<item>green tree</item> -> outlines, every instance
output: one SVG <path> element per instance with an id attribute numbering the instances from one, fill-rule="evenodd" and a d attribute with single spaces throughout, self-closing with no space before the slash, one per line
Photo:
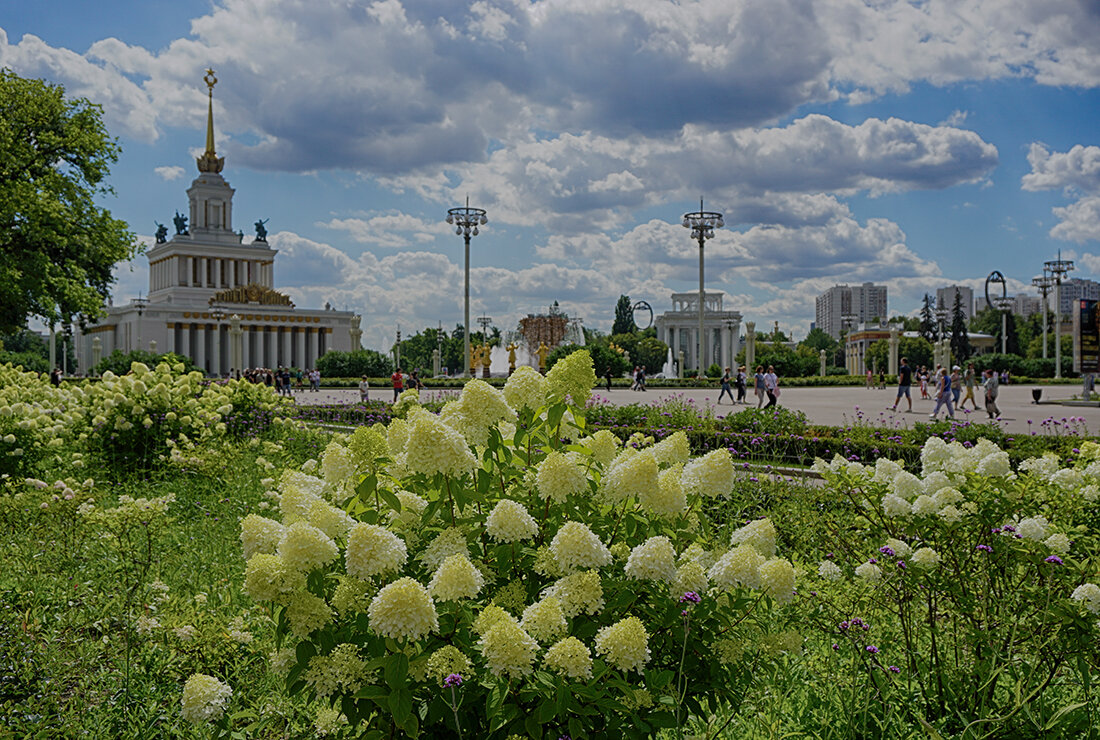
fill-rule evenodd
<path id="1" fill-rule="evenodd" d="M 919 330 L 921 337 L 931 343 L 937 339 L 937 328 L 936 321 L 932 305 L 932 300 L 930 295 L 926 293 L 923 298 L 922 306 L 920 312 L 920 319 Z"/>
<path id="2" fill-rule="evenodd" d="M 40 80 L 24 79 L 7 70 L 0 70 L 0 332 L 10 333 L 24 327 L 29 317 L 39 317 L 47 324 L 65 323 L 80 315 L 90 318 L 101 316 L 113 281 L 112 267 L 134 255 L 139 248 L 126 224 L 95 204 L 96 197 L 113 192 L 105 183 L 111 164 L 117 160 L 119 149 L 102 124 L 100 108 L 84 99 L 66 100 L 63 88 Z"/>
<path id="3" fill-rule="evenodd" d="M 1001 348 L 1002 324 L 1002 312 L 994 308 L 990 307 L 979 312 L 972 318 L 970 327 L 973 331 L 991 335 L 995 338 L 994 348 L 997 353 Z M 1006 353 L 1014 355 L 1020 355 L 1020 344 L 1016 329 L 1015 315 L 1008 312 L 1004 322 L 1007 336 L 1006 343 Z"/>
<path id="4" fill-rule="evenodd" d="M 615 317 L 611 333 L 614 335 L 632 333 L 637 330 L 633 317 L 632 304 L 628 295 L 620 295 L 615 308 Z"/>
<path id="5" fill-rule="evenodd" d="M 956 362 L 963 363 L 970 357 L 972 352 L 968 335 L 968 330 L 962 306 L 960 291 L 956 289 L 952 311 L 951 336 L 950 340 L 951 350 Z"/>
<path id="6" fill-rule="evenodd" d="M 805 339 L 798 343 L 800 347 L 804 347 L 816 353 L 823 349 L 831 356 L 835 354 L 839 344 L 835 339 L 822 329 L 816 327 L 810 330 Z"/>

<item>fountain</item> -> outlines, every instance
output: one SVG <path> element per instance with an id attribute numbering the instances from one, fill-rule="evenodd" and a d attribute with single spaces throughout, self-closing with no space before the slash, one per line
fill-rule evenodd
<path id="1" fill-rule="evenodd" d="M 662 376 L 666 378 L 672 378 L 676 377 L 676 370 L 671 347 L 669 347 L 666 360 L 661 371 Z"/>

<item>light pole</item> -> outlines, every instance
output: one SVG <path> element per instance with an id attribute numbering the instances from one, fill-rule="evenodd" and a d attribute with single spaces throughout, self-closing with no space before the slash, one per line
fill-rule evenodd
<path id="1" fill-rule="evenodd" d="M 1045 273 L 1041 276 L 1034 277 L 1031 282 L 1039 291 L 1041 295 L 1042 323 L 1042 355 L 1043 359 L 1048 359 L 1047 324 L 1047 298 L 1054 286 L 1054 279 Z"/>
<path id="2" fill-rule="evenodd" d="M 400 356 L 401 332 L 399 328 L 396 331 L 396 340 L 394 346 L 394 355 L 395 371 L 401 368 Z"/>
<path id="3" fill-rule="evenodd" d="M 698 309 L 698 341 L 696 363 L 696 372 L 701 376 L 705 371 L 704 312 L 705 295 L 704 290 L 704 248 L 706 239 L 714 237 L 714 228 L 720 228 L 724 226 L 723 214 L 716 212 L 707 212 L 703 210 L 703 199 L 700 198 L 700 211 L 684 213 L 682 224 L 685 228 L 690 228 L 693 239 L 697 240 L 699 247 L 699 286 Z"/>
<path id="4" fill-rule="evenodd" d="M 856 369 L 854 366 L 850 344 L 848 338 L 854 325 L 858 319 L 858 316 L 854 314 L 843 314 L 841 319 L 844 330 L 844 339 L 845 365 L 850 375 L 855 373 Z"/>
<path id="5" fill-rule="evenodd" d="M 1055 280 L 1055 359 L 1056 363 L 1055 370 L 1055 378 L 1061 378 L 1061 332 L 1062 314 L 1060 301 L 1061 297 L 1060 286 L 1064 275 L 1076 268 L 1072 260 L 1061 260 L 1059 249 L 1059 259 L 1044 262 L 1044 270 Z"/>
<path id="6" fill-rule="evenodd" d="M 226 317 L 226 311 L 223 305 L 215 304 L 211 306 L 210 314 L 214 321 L 213 362 L 214 377 L 221 378 L 221 345 L 220 322 Z"/>
<path id="7" fill-rule="evenodd" d="M 140 296 L 140 293 L 138 298 L 132 300 L 132 304 L 136 309 L 138 313 L 137 336 L 137 349 L 141 349 L 142 317 L 145 310 L 148 304 L 148 299 Z"/>
<path id="8" fill-rule="evenodd" d="M 729 366 L 733 371 L 735 364 L 735 358 L 733 332 L 734 323 L 732 319 L 727 319 L 725 323 L 729 337 Z"/>
<path id="9" fill-rule="evenodd" d="M 1002 314 L 1001 349 L 1003 354 L 1007 354 L 1007 315 L 1012 311 L 1014 300 L 1007 297 L 1001 297 L 996 299 L 996 306 Z"/>
<path id="10" fill-rule="evenodd" d="M 62 355 L 62 363 L 63 375 L 67 376 L 69 373 L 69 369 L 67 359 L 68 347 L 73 334 L 72 326 L 71 322 L 63 325 L 62 338 L 63 336 Z"/>
<path id="11" fill-rule="evenodd" d="M 464 357 L 463 361 L 464 377 L 470 377 L 470 321 L 469 302 L 470 284 L 469 275 L 470 253 L 470 238 L 479 234 L 479 227 L 487 223 L 486 210 L 478 208 L 470 208 L 468 195 L 464 207 L 449 208 L 446 223 L 456 226 L 456 234 L 464 236 L 465 252 L 464 309 Z"/>

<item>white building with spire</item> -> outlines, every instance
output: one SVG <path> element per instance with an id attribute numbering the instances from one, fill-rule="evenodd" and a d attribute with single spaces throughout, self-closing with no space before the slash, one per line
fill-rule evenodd
<path id="1" fill-rule="evenodd" d="M 252 367 L 314 367 L 317 359 L 329 350 L 347 351 L 359 348 L 359 317 L 348 311 L 297 308 L 288 296 L 274 289 L 274 263 L 277 251 L 268 244 L 263 221 L 255 223 L 256 237 L 246 243 L 243 232 L 233 232 L 232 189 L 221 173 L 225 158 L 215 155 L 212 92 L 217 81 L 210 69 L 204 79 L 210 92 L 205 152 L 196 162 L 199 174 L 188 189 L 189 215 L 175 214 L 175 234 L 169 239 L 164 226 L 158 229 L 156 245 L 149 251 L 149 296 L 108 308 L 108 315 L 76 335 L 78 366 L 86 371 L 115 349 L 128 352 L 139 348 L 188 356 L 211 376 Z"/>

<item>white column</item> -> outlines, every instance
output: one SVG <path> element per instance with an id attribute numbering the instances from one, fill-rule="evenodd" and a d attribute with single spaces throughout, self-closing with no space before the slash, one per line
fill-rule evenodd
<path id="1" fill-rule="evenodd" d="M 194 258 L 192 257 L 185 257 L 180 259 L 182 259 L 184 271 L 184 275 L 182 285 L 185 286 L 190 286 L 192 281 Z"/>
<path id="2" fill-rule="evenodd" d="M 252 326 L 242 325 L 242 335 L 241 339 L 242 347 L 241 368 L 242 372 L 246 368 L 252 367 L 251 358 L 251 351 L 250 347 L 252 339 Z"/>
<path id="3" fill-rule="evenodd" d="M 200 323 L 196 325 L 194 348 L 194 363 L 205 373 L 206 371 L 206 331 L 205 324 Z"/>
<path id="4" fill-rule="evenodd" d="M 283 326 L 279 329 L 281 350 L 278 364 L 289 367 L 291 364 L 291 344 L 290 327 Z"/>
<path id="5" fill-rule="evenodd" d="M 724 366 L 729 365 L 732 371 L 733 362 L 729 353 L 730 345 L 729 336 L 732 330 L 728 327 L 724 327 L 721 331 L 721 340 L 720 344 L 721 350 L 721 361 L 719 364 L 724 367 Z"/>
<path id="6" fill-rule="evenodd" d="M 219 323 L 215 323 L 212 328 L 211 341 L 211 373 L 216 377 L 220 377 L 222 370 L 222 362 L 223 354 L 221 350 L 221 331 Z"/>
<path id="7" fill-rule="evenodd" d="M 183 356 L 193 359 L 191 352 L 190 330 L 190 323 L 181 323 L 179 327 L 180 334 L 179 353 Z"/>
<path id="8" fill-rule="evenodd" d="M 295 352 L 294 356 L 295 366 L 304 371 L 307 367 L 305 357 L 305 327 L 297 327 L 295 330 Z"/>
<path id="9" fill-rule="evenodd" d="M 732 345 L 731 350 L 732 364 L 731 369 L 736 372 L 737 366 L 736 356 L 740 351 L 740 322 L 735 320 L 731 338 Z"/>
<path id="10" fill-rule="evenodd" d="M 175 337 L 174 324 L 168 324 L 168 328 L 166 332 L 164 352 L 168 353 L 176 351 L 175 346 Z"/>

